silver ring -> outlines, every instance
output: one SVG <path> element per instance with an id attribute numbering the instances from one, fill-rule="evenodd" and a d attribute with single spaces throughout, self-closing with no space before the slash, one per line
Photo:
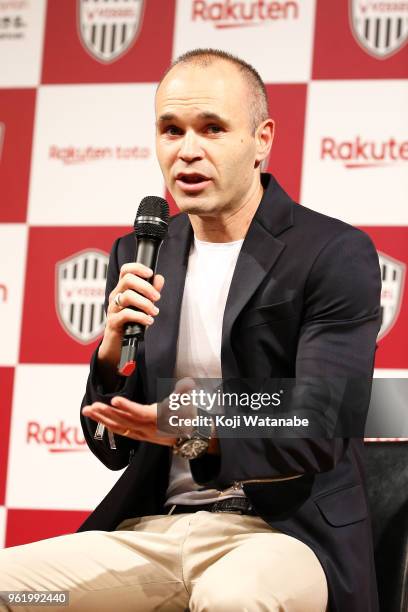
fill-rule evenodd
<path id="1" fill-rule="evenodd" d="M 117 307 L 121 307 L 121 303 L 120 302 L 122 293 L 120 292 L 116 294 L 114 298 L 114 302 Z"/>

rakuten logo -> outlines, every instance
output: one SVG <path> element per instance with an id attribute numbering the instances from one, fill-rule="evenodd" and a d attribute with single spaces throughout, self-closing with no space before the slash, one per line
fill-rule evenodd
<path id="1" fill-rule="evenodd" d="M 57 425 L 42 426 L 39 422 L 33 421 L 29 421 L 27 425 L 27 431 L 26 440 L 27 444 L 36 444 L 48 447 L 49 452 L 74 452 L 86 450 L 86 442 L 79 427 L 66 426 L 64 422 L 60 421 Z"/>
<path id="2" fill-rule="evenodd" d="M 346 141 L 337 141 L 333 138 L 329 137 L 321 138 L 320 156 L 321 160 L 327 160 L 342 161 L 345 168 L 364 168 L 386 166 L 394 165 L 408 161 L 408 141 L 398 141 L 393 138 L 383 141 L 365 140 L 358 135 L 354 140 Z"/>
<path id="3" fill-rule="evenodd" d="M 254 1 L 244 1 L 224 0 L 224 2 L 211 2 L 204 0 L 193 0 L 192 5 L 192 21 L 203 21 L 214 22 L 213 25 L 217 28 L 222 28 L 245 27 L 265 24 L 267 22 L 280 20 L 297 19 L 299 16 L 299 5 L 297 1 L 289 1 L 285 2 L 260 0 Z"/>
<path id="4" fill-rule="evenodd" d="M 49 149 L 49 159 L 60 161 L 67 165 L 95 162 L 96 161 L 116 159 L 121 161 L 126 160 L 144 159 L 149 158 L 151 153 L 149 147 L 124 147 L 120 146 L 112 147 L 94 147 L 90 146 L 84 147 L 75 147 L 71 146 L 65 147 L 59 147 L 55 145 L 51 145 Z"/>

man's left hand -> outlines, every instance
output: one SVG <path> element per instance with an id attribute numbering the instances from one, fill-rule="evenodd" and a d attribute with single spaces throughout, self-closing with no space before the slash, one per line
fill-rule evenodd
<path id="1" fill-rule="evenodd" d="M 141 441 L 146 441 L 162 445 L 173 446 L 176 441 L 176 437 L 168 437 L 159 434 L 157 426 L 157 403 L 145 405 L 134 402 L 120 396 L 116 396 L 111 401 L 111 406 L 100 402 L 96 402 L 83 408 L 82 413 L 86 416 L 104 425 L 111 431 L 116 434 L 123 435 L 126 431 L 126 437 Z"/>

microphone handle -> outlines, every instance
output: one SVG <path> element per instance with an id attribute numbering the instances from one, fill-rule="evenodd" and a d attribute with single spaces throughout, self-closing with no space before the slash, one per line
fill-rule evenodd
<path id="1" fill-rule="evenodd" d="M 158 255 L 161 244 L 161 240 L 144 237 L 137 240 L 135 260 L 136 263 L 141 263 L 155 271 Z M 122 342 L 122 349 L 123 347 L 125 338 L 129 336 L 136 336 L 138 341 L 144 339 L 145 326 L 138 323 L 125 325 L 124 338 Z M 148 279 L 148 282 L 153 283 L 153 276 Z M 131 309 L 137 311 L 138 309 L 130 306 Z"/>
<path id="2" fill-rule="evenodd" d="M 123 376 L 130 376 L 136 368 L 136 358 L 139 341 L 144 340 L 145 329 L 145 325 L 137 323 L 130 323 L 125 326 L 121 350 L 120 361 L 118 367 L 118 372 Z M 135 258 L 135 262 L 143 264 L 155 271 L 156 264 L 159 250 L 162 240 L 150 237 L 142 237 L 137 240 L 137 244 Z M 152 284 L 154 274 L 148 281 Z M 138 309 L 130 307 L 137 312 Z"/>

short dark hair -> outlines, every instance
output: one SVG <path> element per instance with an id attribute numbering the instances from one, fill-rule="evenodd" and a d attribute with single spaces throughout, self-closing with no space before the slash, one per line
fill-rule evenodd
<path id="1" fill-rule="evenodd" d="M 222 50 L 210 48 L 199 48 L 188 51 L 176 58 L 165 72 L 159 84 L 159 86 L 167 74 L 176 66 L 182 64 L 188 64 L 192 63 L 205 67 L 218 60 L 224 60 L 236 66 L 242 75 L 247 84 L 252 98 L 249 102 L 253 130 L 255 131 L 259 124 L 263 121 L 267 119 L 269 115 L 267 95 L 265 85 L 257 70 L 251 65 L 237 56 Z"/>

